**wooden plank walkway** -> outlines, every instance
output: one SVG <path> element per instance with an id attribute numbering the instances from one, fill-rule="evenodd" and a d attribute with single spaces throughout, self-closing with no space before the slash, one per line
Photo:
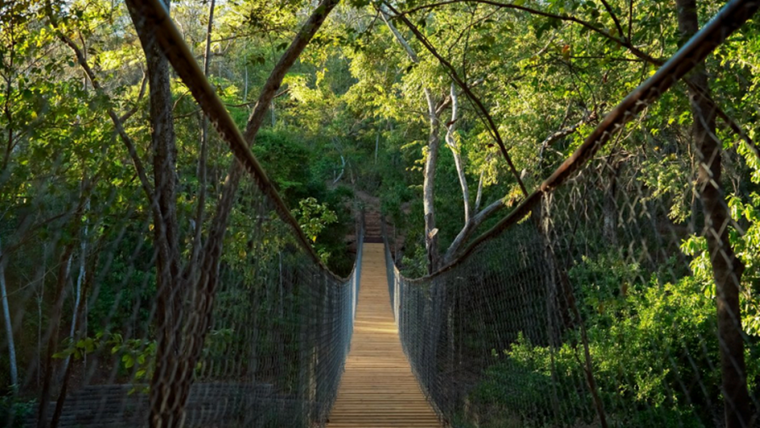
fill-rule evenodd
<path id="1" fill-rule="evenodd" d="M 328 428 L 389 428 L 393 427 L 424 428 L 442 427 L 435 413 L 426 400 L 412 372 L 408 361 L 403 353 L 389 300 L 383 244 L 365 243 L 363 247 L 363 256 L 359 297 L 352 343 L 336 401 L 327 425 Z"/>

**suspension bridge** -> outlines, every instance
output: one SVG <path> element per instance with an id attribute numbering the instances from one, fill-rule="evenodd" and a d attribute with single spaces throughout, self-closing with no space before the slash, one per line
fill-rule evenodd
<path id="1" fill-rule="evenodd" d="M 701 217 L 707 231 L 706 257 L 715 265 L 715 300 L 693 284 L 695 273 L 681 244 L 690 234 L 668 220 L 666 201 L 637 179 L 638 166 L 613 163 L 613 146 L 633 120 L 675 85 L 756 13 L 758 1 L 733 0 L 647 80 L 612 109 L 569 158 L 503 218 L 433 273 L 414 280 L 401 274 L 391 237 L 379 234 L 377 221 L 365 227 L 356 209 L 356 265 L 346 279 L 327 270 L 249 147 L 248 130 L 241 134 L 163 7 L 156 0 L 131 0 L 130 4 L 210 122 L 230 148 L 236 159 L 226 183 L 237 183 L 231 193 L 219 188 L 219 206 L 229 203 L 235 220 L 248 226 L 226 241 L 224 230 L 210 228 L 202 254 L 183 266 L 159 266 L 155 291 L 146 276 L 114 293 L 92 279 L 88 304 L 108 314 L 105 330 L 94 337 L 76 335 L 79 305 L 73 309 L 71 337 L 64 341 L 60 334 L 67 284 L 59 284 L 54 312 L 47 315 L 47 351 L 36 356 L 38 388 L 31 388 L 32 374 L 20 384 L 19 395 L 35 405 L 26 414 L 4 413 L 8 426 L 66 427 L 125 426 L 196 427 L 562 427 L 712 426 L 733 428 L 758 426 L 757 340 L 742 330 L 738 294 L 742 286 L 726 229 L 743 230 L 736 220 L 716 217 L 708 203 Z M 146 252 L 140 243 L 121 242 L 123 232 L 134 226 L 117 215 L 106 216 L 104 223 L 88 225 L 116 231 L 114 240 L 101 246 L 99 279 L 124 264 L 132 271 L 148 270 L 163 250 Z M 119 299 L 133 299 L 131 312 L 116 313 Z M 665 317 L 669 331 L 654 331 L 648 326 Z M 678 314 L 686 305 L 700 312 L 691 318 Z M 153 233 L 167 233 L 161 223 L 150 225 Z M 153 200 L 150 208 L 160 212 L 165 201 Z M 715 152 L 701 157 L 708 164 Z"/>

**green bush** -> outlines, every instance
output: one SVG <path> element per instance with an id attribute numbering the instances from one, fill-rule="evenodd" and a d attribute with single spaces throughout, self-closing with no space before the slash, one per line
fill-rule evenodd
<path id="1" fill-rule="evenodd" d="M 27 420 L 37 409 L 37 404 L 36 400 L 27 401 L 21 400 L 17 397 L 9 396 L 0 397 L 0 419 L 9 423 L 8 427 L 24 427 Z"/>
<path id="2" fill-rule="evenodd" d="M 720 403 L 720 378 L 714 302 L 712 296 L 704 292 L 704 285 L 690 275 L 677 281 L 661 283 L 656 273 L 644 284 L 637 266 L 623 263 L 620 257 L 607 254 L 594 259 L 585 259 L 568 272 L 574 284 L 583 284 L 579 293 L 579 303 L 587 332 L 594 376 L 608 418 L 618 426 L 641 426 L 648 423 L 660 426 L 710 426 L 715 403 Z M 533 345 L 521 334 L 516 342 L 499 357 L 499 361 L 485 371 L 483 381 L 474 389 L 471 399 L 492 413 L 496 410 L 519 418 L 525 426 L 572 426 L 594 422 L 595 412 L 582 367 L 585 361 L 581 337 L 576 330 L 568 330 L 562 345 L 552 351 L 548 346 Z M 552 411 L 552 395 L 555 401 L 558 410 Z"/>

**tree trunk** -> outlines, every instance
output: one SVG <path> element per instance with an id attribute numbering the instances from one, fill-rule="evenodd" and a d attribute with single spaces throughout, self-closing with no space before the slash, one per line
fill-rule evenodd
<path id="1" fill-rule="evenodd" d="M 737 258 L 729 241 L 728 227 L 730 221 L 721 184 L 721 143 L 716 136 L 716 112 L 710 99 L 709 85 L 704 63 L 697 65 L 686 78 L 689 84 L 690 103 L 694 120 L 692 133 L 699 160 L 698 180 L 705 217 L 704 234 L 706 238 L 716 286 L 718 331 L 721 357 L 722 393 L 724 400 L 725 423 L 727 428 L 749 427 L 752 419 L 747 383 L 739 297 L 740 282 L 744 269 L 743 263 Z M 679 31 L 683 43 L 698 32 L 697 0 L 676 0 Z"/>
<path id="2" fill-rule="evenodd" d="M 41 277 L 39 280 L 39 289 L 37 295 L 37 306 L 38 316 L 37 320 L 38 324 L 37 329 L 37 356 L 42 355 L 42 327 L 43 323 L 42 310 L 42 304 L 44 300 L 44 292 L 46 275 L 47 269 L 46 264 L 48 256 L 48 245 L 46 241 L 43 245 L 43 255 Z M 36 373 L 37 379 L 36 386 L 39 387 L 42 383 L 42 375 L 41 358 L 36 358 Z M 0 280 L 4 280 L 4 276 L 0 275 Z"/>
<path id="3" fill-rule="evenodd" d="M 9 305 L 7 288 L 5 276 L 5 268 L 7 260 L 2 251 L 2 244 L 0 241 L 0 292 L 2 296 L 3 313 L 8 349 L 9 359 L 10 379 L 14 395 L 18 388 L 18 373 L 16 357 L 15 344 L 13 333 L 12 322 Z"/>
<path id="4" fill-rule="evenodd" d="M 457 123 L 459 119 L 458 114 L 458 99 L 455 88 L 455 84 L 452 82 L 450 90 L 450 94 L 452 109 L 451 119 L 447 128 L 447 132 L 445 140 L 453 155 L 456 169 L 462 192 L 464 212 L 464 224 L 470 223 L 471 213 L 471 207 L 469 199 L 469 189 L 461 153 L 461 147 L 457 143 L 455 134 Z"/>
<path id="5" fill-rule="evenodd" d="M 434 193 L 434 181 L 440 143 L 440 139 L 438 131 L 439 123 L 435 103 L 429 88 L 424 88 L 424 94 L 428 109 L 428 119 L 430 127 L 428 145 L 428 152 L 424 168 L 423 189 L 423 201 L 425 242 L 427 257 L 428 273 L 433 273 L 438 267 L 437 231 L 435 220 Z M 419 63 L 419 59 L 416 53 L 395 27 L 388 19 L 386 14 L 381 8 L 380 13 L 382 18 L 397 40 L 403 47 L 412 62 Z"/>
<path id="6" fill-rule="evenodd" d="M 379 147 L 380 131 L 379 128 L 376 137 L 375 149 L 374 156 L 374 164 L 377 164 L 378 155 Z"/>
<path id="7" fill-rule="evenodd" d="M 611 154 L 612 158 L 608 165 L 609 170 L 607 176 L 607 180 L 603 200 L 603 237 L 608 245 L 613 246 L 617 246 L 617 219 L 618 215 L 617 200 L 617 183 L 620 167 L 620 163 L 614 159 L 615 154 Z"/>
<path id="8" fill-rule="evenodd" d="M 174 373 L 184 321 L 182 309 L 180 273 L 179 232 L 176 209 L 176 151 L 169 69 L 169 65 L 147 20 L 131 2 L 126 2 L 146 58 L 150 100 L 150 117 L 155 189 L 154 196 L 159 211 L 154 216 L 154 243 L 157 249 L 157 291 L 155 323 L 157 328 L 157 347 L 155 369 L 151 385 L 151 408 L 149 422 L 151 427 L 170 427 L 182 424 L 184 403 L 180 394 L 173 393 L 170 383 L 174 381 L 175 374 L 181 377 L 192 375 L 185 373 Z M 166 8 L 170 9 L 170 0 L 163 0 Z"/>
<path id="9" fill-rule="evenodd" d="M 74 343 L 80 305 L 81 305 L 82 293 L 82 287 L 86 272 L 87 238 L 88 240 L 88 225 L 85 223 L 82 236 L 82 240 L 80 244 L 79 269 L 75 289 L 75 299 L 71 325 L 69 334 L 70 340 Z M 70 364 L 71 357 L 70 355 L 66 357 L 63 366 L 63 372 L 66 373 Z M 85 212 L 89 211 L 90 205 L 89 197 L 85 205 Z"/>
<path id="10" fill-rule="evenodd" d="M 48 416 L 50 395 L 53 381 L 56 379 L 53 361 L 53 356 L 56 352 L 59 334 L 59 330 L 63 306 L 66 294 L 65 290 L 65 286 L 68 281 L 70 270 L 70 261 L 74 248 L 74 244 L 68 244 L 64 248 L 60 258 L 57 282 L 55 302 L 50 315 L 48 328 L 46 332 L 47 346 L 44 369 L 44 373 L 43 384 L 39 399 L 37 427 L 42 428 L 48 427 Z M 77 212 L 74 218 L 81 218 L 81 212 Z"/>
<path id="11" fill-rule="evenodd" d="M 247 63 L 245 67 L 244 80 L 244 89 L 243 102 L 247 102 L 248 94 L 248 68 Z"/>
<path id="12" fill-rule="evenodd" d="M 495 213 L 501 210 L 506 206 L 504 199 L 498 199 L 487 206 L 470 218 L 470 221 L 466 223 L 452 242 L 445 254 L 443 262 L 444 264 L 453 261 L 458 252 L 481 224 Z"/>
<path id="13" fill-rule="evenodd" d="M 3 158 L 2 165 L 0 165 L 0 173 L 4 173 L 8 165 L 14 145 L 13 121 L 13 116 L 11 111 L 13 74 L 15 45 L 14 19 L 11 19 L 10 26 L 8 33 L 10 36 L 10 43 L 7 50 L 9 53 L 8 66 L 9 74 L 6 78 L 4 112 L 7 122 L 7 142 Z M 10 312 L 5 274 L 5 267 L 7 260 L 2 251 L 2 242 L 0 242 L 0 293 L 2 297 L 3 313 L 7 339 L 9 358 L 10 379 L 13 386 L 14 396 L 17 391 L 18 385 L 18 373 L 12 323 Z M 2 59 L 5 64 L 5 56 Z"/>
<path id="14" fill-rule="evenodd" d="M 440 143 L 440 139 L 438 131 L 439 122 L 435 109 L 435 104 L 429 89 L 424 90 L 426 99 L 428 106 L 428 115 L 430 130 L 428 145 L 428 151 L 424 169 L 423 190 L 423 202 L 425 233 L 425 242 L 428 260 L 428 273 L 432 273 L 438 268 L 438 250 L 437 245 L 438 239 L 437 235 L 438 229 L 436 228 L 434 200 L 435 188 L 434 184 Z"/>
<path id="15" fill-rule="evenodd" d="M 197 171 L 199 181 L 198 190 L 198 202 L 195 223 L 195 233 L 192 258 L 189 264 L 190 273 L 186 276 L 195 280 L 196 276 L 198 263 L 202 246 L 202 227 L 205 208 L 207 179 L 208 134 L 208 118 L 200 112 L 201 118 L 201 128 L 200 155 L 199 157 Z M 211 38 L 213 27 L 215 4 L 215 0 L 211 0 L 209 7 L 207 30 L 205 40 L 204 62 L 203 66 L 204 76 L 208 78 L 209 72 L 210 60 Z"/>

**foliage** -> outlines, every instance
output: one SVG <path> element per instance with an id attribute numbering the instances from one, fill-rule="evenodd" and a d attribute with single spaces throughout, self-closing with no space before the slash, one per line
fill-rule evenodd
<path id="1" fill-rule="evenodd" d="M 21 401 L 18 397 L 10 396 L 0 397 L 0 418 L 5 421 L 9 421 L 9 427 L 14 428 L 18 427 L 20 428 L 25 426 L 27 418 L 35 412 L 38 406 L 37 402 L 35 400 L 27 401 Z"/>
<path id="2" fill-rule="evenodd" d="M 329 225 L 337 222 L 337 217 L 336 213 L 328 208 L 326 204 L 319 204 L 315 198 L 310 197 L 299 201 L 299 207 L 293 210 L 293 214 L 299 222 L 302 229 L 306 236 L 316 243 L 318 235 Z M 316 246 L 319 255 L 324 263 L 329 259 L 330 253 L 323 248 Z"/>
<path id="3" fill-rule="evenodd" d="M 699 399 L 705 399 L 700 388 L 705 388 L 713 400 L 717 399 L 720 379 L 719 370 L 708 363 L 717 359 L 717 350 L 713 300 L 702 293 L 695 281 L 688 276 L 677 282 L 659 285 L 656 278 L 648 284 L 637 284 L 630 287 L 627 295 L 613 296 L 608 286 L 619 287 L 612 278 L 608 277 L 606 284 L 600 284 L 583 299 L 584 307 L 590 308 L 585 320 L 595 376 L 609 415 L 624 426 L 638 426 L 648 423 L 700 426 L 711 417 L 709 409 L 695 404 Z M 485 406 L 496 406 L 508 414 L 518 415 L 531 426 L 562 424 L 591 423 L 595 415 L 585 381 L 582 365 L 583 355 L 579 337 L 574 336 L 557 348 L 530 344 L 521 334 L 516 343 L 503 352 L 504 356 L 487 370 L 473 397 Z M 552 415 L 546 401 L 551 394 L 559 394 L 560 409 L 575 409 L 572 413 Z M 585 409 L 585 421 L 575 421 L 577 409 Z M 684 391 L 681 385 L 693 385 L 692 389 Z M 706 414 L 699 415 L 699 410 L 707 410 Z M 518 389 L 508 385 L 522 385 Z"/>
<path id="4" fill-rule="evenodd" d="M 120 368 L 124 371 L 133 373 L 132 382 L 136 384 L 145 384 L 150 380 L 155 369 L 156 347 L 156 341 L 138 338 L 126 339 L 119 333 L 98 332 L 93 337 L 85 337 L 75 341 L 69 340 L 63 343 L 63 349 L 52 356 L 57 359 L 62 359 L 72 357 L 76 360 L 82 360 L 86 355 L 105 350 L 117 356 L 122 364 Z M 149 390 L 148 386 L 143 385 L 141 391 L 146 394 Z M 131 392 L 137 391 L 136 385 Z"/>
<path id="5" fill-rule="evenodd" d="M 523 426 L 551 426 L 553 418 L 551 408 L 547 406 L 547 398 L 555 394 L 557 385 L 566 386 L 577 385 L 580 379 L 581 372 L 574 357 L 575 351 L 567 344 L 556 350 L 553 359 L 549 348 L 534 346 L 521 332 L 512 347 L 500 353 L 492 349 L 494 363 L 484 371 L 484 380 L 476 386 L 470 397 L 476 405 L 482 408 L 481 415 L 486 415 L 486 426 L 500 426 L 499 420 L 513 419 L 516 424 L 528 424 Z M 571 387 L 563 398 L 569 401 L 564 408 L 590 409 L 591 403 L 587 395 Z M 567 414 L 559 423 L 569 424 L 576 422 Z M 552 380 L 552 369 L 557 376 Z"/>

